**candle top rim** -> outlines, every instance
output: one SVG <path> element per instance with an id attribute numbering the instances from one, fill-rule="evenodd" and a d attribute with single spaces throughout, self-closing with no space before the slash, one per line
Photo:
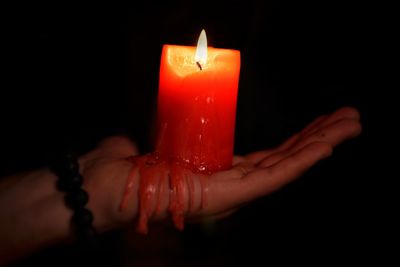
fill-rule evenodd
<path id="1" fill-rule="evenodd" d="M 218 71 L 222 69 L 228 69 L 235 68 L 239 64 L 240 67 L 240 50 L 217 48 L 208 48 L 208 54 L 207 63 L 200 70 L 197 64 L 196 66 L 195 56 L 196 46 L 191 46 L 171 45 L 167 44 L 163 46 L 163 53 L 162 64 L 166 64 L 170 66 L 171 70 L 179 77 L 185 77 L 189 75 L 202 75 L 211 71 L 211 72 Z"/>
<path id="2" fill-rule="evenodd" d="M 184 45 L 168 44 L 163 44 L 163 48 L 169 47 L 174 48 L 188 48 L 196 50 L 197 46 Z M 208 50 L 223 51 L 236 51 L 240 53 L 240 51 L 239 49 L 229 48 L 221 48 L 210 46 L 207 47 Z"/>

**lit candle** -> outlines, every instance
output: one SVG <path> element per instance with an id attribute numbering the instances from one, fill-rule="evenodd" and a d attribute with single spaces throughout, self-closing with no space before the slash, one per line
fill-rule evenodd
<path id="1" fill-rule="evenodd" d="M 211 174 L 216 171 L 230 168 L 232 164 L 233 152 L 236 105 L 240 67 L 240 52 L 236 50 L 208 48 L 204 29 L 200 36 L 197 47 L 169 45 L 164 45 L 161 58 L 158 102 L 157 133 L 156 151 L 144 156 L 127 158 L 134 166 L 128 178 L 124 196 L 120 206 L 121 210 L 126 206 L 127 200 L 135 182 L 136 173 L 140 173 L 139 191 L 139 208 L 138 231 L 144 233 L 148 232 L 148 220 L 155 214 L 162 212 L 163 202 L 162 191 L 167 178 L 169 187 L 168 196 L 169 201 L 168 208 L 175 226 L 179 229 L 183 229 L 185 208 L 190 212 L 193 205 L 193 195 L 194 191 L 193 182 L 186 182 L 192 179 L 185 179 L 187 169 L 199 173 Z M 205 207 L 207 186 L 206 175 L 201 175 L 200 180 L 202 190 L 201 207 Z M 188 190 L 190 202 L 185 205 L 185 190 Z"/>
<path id="2" fill-rule="evenodd" d="M 191 167 L 198 172 L 209 173 L 228 168 L 232 166 L 236 106 L 240 67 L 240 52 L 236 50 L 212 48 L 208 48 L 204 29 L 200 35 L 197 47 L 169 45 L 164 45 L 161 58 L 158 103 L 158 119 L 157 123 L 158 129 L 156 150 L 160 157 L 172 161 L 181 162 Z"/>

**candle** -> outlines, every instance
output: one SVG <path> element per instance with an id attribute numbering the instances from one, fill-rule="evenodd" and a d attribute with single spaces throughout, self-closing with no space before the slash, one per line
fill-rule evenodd
<path id="1" fill-rule="evenodd" d="M 158 113 L 157 127 L 158 131 L 156 149 L 160 157 L 173 161 L 185 163 L 197 172 L 209 173 L 228 168 L 232 165 L 236 107 L 240 65 L 240 52 L 236 50 L 211 48 L 207 48 L 207 41 L 204 29 L 200 35 L 197 47 L 169 45 L 164 45 L 162 52 L 159 79 Z"/>
<path id="2" fill-rule="evenodd" d="M 163 197 L 167 191 L 169 201 L 168 208 L 175 226 L 179 229 L 184 229 L 184 211 L 190 212 L 193 207 L 194 182 L 193 177 L 184 173 L 189 171 L 205 174 L 210 174 L 217 171 L 230 168 L 232 164 L 236 105 L 240 66 L 240 52 L 235 50 L 208 48 L 204 29 L 200 36 L 197 47 L 169 45 L 164 45 L 161 58 L 157 118 L 157 139 L 154 152 L 144 156 L 127 158 L 134 165 L 128 179 L 124 195 L 120 207 L 121 211 L 126 205 L 129 193 L 133 191 L 136 177 L 140 177 L 138 190 L 139 196 L 139 208 L 138 231 L 144 233 L 148 231 L 148 220 L 154 215 L 161 213 L 164 206 Z M 201 207 L 206 206 L 207 176 L 199 175 L 202 190 L 201 197 Z M 185 192 L 188 192 L 190 203 L 185 203 Z M 165 184 L 169 184 L 169 191 L 164 188 Z"/>

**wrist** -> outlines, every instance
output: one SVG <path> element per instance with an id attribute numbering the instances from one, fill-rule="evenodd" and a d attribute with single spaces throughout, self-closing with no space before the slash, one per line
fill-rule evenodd
<path id="1" fill-rule="evenodd" d="M 57 176 L 56 183 L 57 189 L 64 194 L 63 201 L 65 207 L 72 212 L 72 215 L 68 221 L 70 226 L 70 230 L 77 239 L 85 245 L 94 244 L 96 232 L 93 226 L 93 218 L 94 220 L 93 212 L 88 208 L 87 204 L 89 199 L 89 195 L 83 186 L 82 168 L 78 159 L 74 153 L 68 152 L 54 159 L 50 169 Z"/>
<path id="2" fill-rule="evenodd" d="M 136 178 L 132 188 L 132 192 L 129 196 L 127 208 L 121 211 L 119 207 L 123 197 L 127 180 L 132 168 L 131 164 L 124 160 L 110 160 L 100 157 L 95 153 L 89 153 L 79 159 L 82 175 L 84 178 L 83 188 L 88 192 L 89 197 L 88 208 L 93 212 L 94 218 L 93 225 L 98 232 L 101 232 L 122 226 L 136 217 L 138 208 L 138 188 L 139 182 Z"/>

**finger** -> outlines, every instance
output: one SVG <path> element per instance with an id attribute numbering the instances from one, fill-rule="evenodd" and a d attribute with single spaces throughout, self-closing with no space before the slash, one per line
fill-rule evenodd
<path id="1" fill-rule="evenodd" d="M 323 115 L 319 117 L 310 124 L 299 133 L 299 137 L 296 142 L 292 142 L 291 144 L 288 144 L 280 149 L 279 150 L 281 151 L 285 149 L 288 149 L 293 146 L 297 145 L 297 143 L 301 142 L 303 138 L 313 134 L 318 131 L 322 128 L 329 125 L 341 120 L 346 119 L 352 119 L 358 121 L 360 117 L 359 112 L 355 109 L 351 107 L 343 107 L 329 115 Z"/>
<path id="2" fill-rule="evenodd" d="M 299 133 L 295 134 L 278 147 L 275 149 L 269 150 L 259 151 L 249 154 L 243 158 L 253 163 L 254 164 L 259 164 L 261 160 L 275 153 L 285 150 L 289 148 L 297 142 L 303 135 L 307 134 L 307 132 L 311 131 L 323 121 L 328 117 L 326 115 L 322 115 L 314 120 L 301 131 Z"/>
<path id="3" fill-rule="evenodd" d="M 327 115 L 322 115 L 316 118 L 316 119 L 303 129 L 300 133 L 300 135 L 304 135 L 311 131 L 316 127 L 318 126 L 330 116 Z"/>
<path id="4" fill-rule="evenodd" d="M 320 160 L 329 156 L 332 152 L 332 148 L 329 144 L 320 142 L 321 143 L 314 143 L 310 144 L 293 154 L 283 159 L 271 167 L 257 169 L 247 175 L 242 179 L 241 188 L 242 193 L 240 201 L 245 202 L 270 193 L 275 191 L 297 178 L 304 172 L 310 168 Z"/>
<path id="5" fill-rule="evenodd" d="M 302 138 L 314 133 L 322 128 L 339 120 L 346 119 L 350 119 L 359 120 L 360 116 L 359 112 L 355 109 L 351 107 L 344 107 L 339 109 L 330 115 L 323 115 L 317 118 L 308 125 L 301 131 L 291 137 L 281 145 L 277 148 L 272 150 L 265 150 L 252 153 L 245 156 L 244 159 L 249 161 L 255 164 L 259 164 L 260 161 L 269 156 L 275 153 L 288 149 L 302 139 Z"/>
<path id="6" fill-rule="evenodd" d="M 302 140 L 291 149 L 291 150 L 295 151 L 311 143 L 318 142 L 325 142 L 331 145 L 331 146 L 335 146 L 348 139 L 355 137 L 360 134 L 362 129 L 361 125 L 358 120 L 350 119 L 342 119 L 324 127 L 316 131 L 312 134 Z"/>
<path id="7" fill-rule="evenodd" d="M 361 131 L 361 126 L 359 122 L 352 119 L 343 119 L 325 127 L 320 129 L 313 134 L 307 137 L 302 139 L 296 144 L 288 150 L 281 151 L 270 156 L 262 160 L 258 165 L 262 167 L 267 167 L 272 165 L 281 160 L 285 157 L 295 152 L 312 143 L 319 142 L 325 142 L 331 145 L 331 146 L 335 146 L 347 139 L 352 138 L 358 135 Z"/>
<path id="8" fill-rule="evenodd" d="M 324 120 L 320 122 L 311 129 L 310 129 L 304 133 L 303 132 L 303 136 L 307 136 L 313 134 L 317 131 L 326 126 L 334 123 L 341 120 L 346 119 L 350 119 L 354 120 L 359 121 L 360 117 L 360 116 L 359 112 L 355 109 L 351 107 L 342 107 L 330 115 Z"/>
<path id="9" fill-rule="evenodd" d="M 101 151 L 103 155 L 104 154 L 110 156 L 121 157 L 125 157 L 138 154 L 138 150 L 136 146 L 132 140 L 125 136 L 113 136 L 107 138 L 100 142 L 97 149 Z"/>
<path id="10" fill-rule="evenodd" d="M 285 142 L 280 146 L 278 148 L 276 151 L 277 152 L 285 150 L 289 148 L 295 144 L 305 135 L 309 132 L 313 130 L 324 121 L 325 121 L 327 117 L 326 115 L 324 115 L 317 117 L 315 120 L 308 125 L 302 130 L 298 133 L 294 135 Z"/>
<path id="11" fill-rule="evenodd" d="M 266 195 L 280 188 L 294 179 L 321 159 L 330 155 L 331 151 L 329 144 L 323 143 L 313 143 L 281 161 L 275 165 L 268 168 L 258 168 L 246 174 L 239 169 L 235 168 L 224 172 L 217 173 L 211 176 L 209 180 L 210 184 L 208 193 L 209 203 L 200 213 L 204 215 L 217 214 L 227 210 L 236 208 L 259 197 Z"/>

